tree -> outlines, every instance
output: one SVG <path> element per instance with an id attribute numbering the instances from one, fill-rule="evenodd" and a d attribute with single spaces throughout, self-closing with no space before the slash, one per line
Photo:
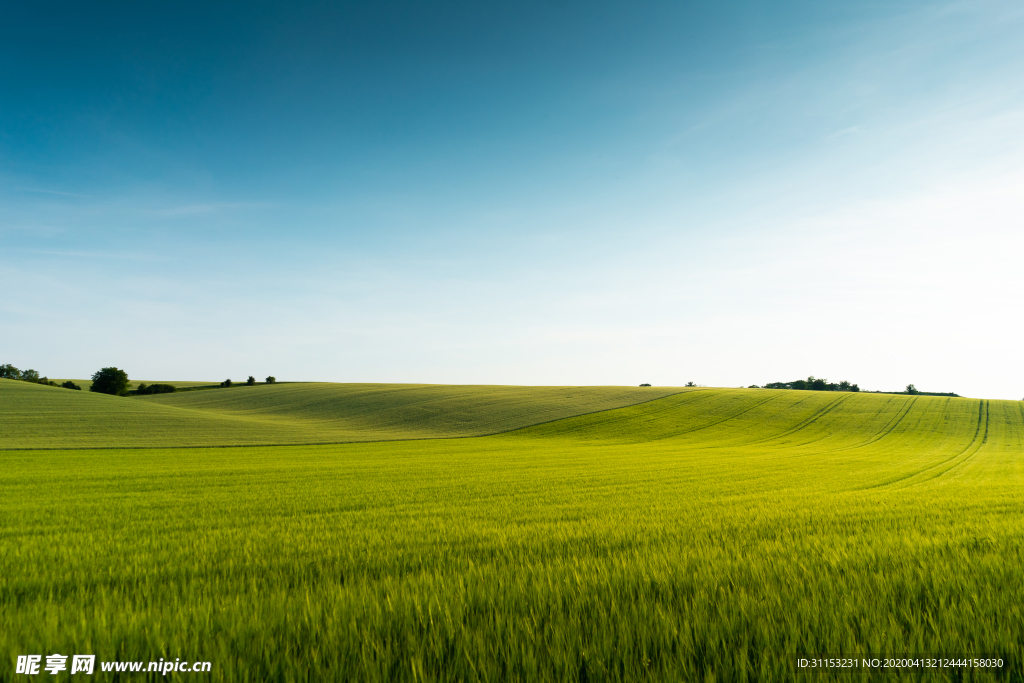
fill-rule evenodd
<path id="1" fill-rule="evenodd" d="M 648 387 L 652 386 L 648 383 L 643 383 L 638 386 L 642 387 Z"/>
<path id="2" fill-rule="evenodd" d="M 72 381 L 68 380 L 64 382 L 59 386 L 68 389 L 77 390 L 81 390 L 81 387 Z"/>
<path id="3" fill-rule="evenodd" d="M 916 388 L 914 384 L 907 384 L 905 393 L 912 395 L 916 395 L 920 393 Z"/>
<path id="4" fill-rule="evenodd" d="M 231 379 L 226 379 L 226 380 L 222 382 L 220 386 L 223 387 L 231 387 L 233 383 Z"/>
<path id="5" fill-rule="evenodd" d="M 265 382 L 268 384 L 272 384 L 276 383 L 276 378 L 273 376 L 270 376 L 266 377 Z"/>
<path id="6" fill-rule="evenodd" d="M 11 364 L 0 365 L 0 378 L 13 379 L 20 379 L 20 370 Z"/>
<path id="7" fill-rule="evenodd" d="M 684 386 L 689 387 L 695 387 L 696 385 L 694 382 L 690 381 L 691 382 L 687 382 Z"/>
<path id="8" fill-rule="evenodd" d="M 164 383 L 156 383 L 151 385 L 140 384 L 136 392 L 138 395 L 146 395 L 168 393 L 174 393 L 176 390 L 176 386 Z"/>
<path id="9" fill-rule="evenodd" d="M 120 396 L 127 395 L 129 388 L 129 379 L 126 372 L 115 367 L 105 367 L 95 373 L 92 377 L 92 384 L 89 391 L 94 392 Z"/>
<path id="10" fill-rule="evenodd" d="M 254 376 L 249 376 L 246 382 L 247 386 L 254 386 L 256 382 Z"/>
<path id="11" fill-rule="evenodd" d="M 37 383 L 40 381 L 40 377 L 38 371 L 32 369 L 28 369 L 21 372 L 19 379 L 29 382 Z"/>

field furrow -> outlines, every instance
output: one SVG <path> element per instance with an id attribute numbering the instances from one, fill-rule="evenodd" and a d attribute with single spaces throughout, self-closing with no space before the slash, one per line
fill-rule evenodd
<path id="1" fill-rule="evenodd" d="M 800 681 L 799 655 L 990 654 L 1005 661 L 1001 669 L 926 676 L 922 680 L 1024 681 L 1024 412 L 1018 402 L 772 390 L 700 389 L 526 427 L 494 436 L 302 446 L 0 451 L 0 655 L 10 660 L 24 652 L 93 652 L 103 659 L 201 658 L 212 662 L 211 681 L 303 681 L 325 677 L 362 681 L 571 680 Z M 301 424 L 324 399 L 340 420 L 341 403 L 292 391 L 279 394 L 287 410 L 259 400 L 230 408 L 227 394 L 193 399 L 224 420 L 266 415 L 284 426 L 292 409 Z M 443 391 L 426 397 L 412 389 L 388 392 L 396 411 L 381 420 L 413 429 L 441 411 Z M 500 425 L 495 395 L 479 395 L 480 418 L 440 424 Z M 359 391 L 350 408 L 366 429 L 381 397 Z M 818 674 L 812 680 L 894 680 L 890 674 Z M 520 412 L 536 419 L 555 391 L 541 390 Z M 465 412 L 475 393 L 461 388 L 448 394 Z M 578 409 L 581 396 L 561 387 L 570 410 Z M 133 407 L 132 399 L 111 399 L 102 406 Z"/>

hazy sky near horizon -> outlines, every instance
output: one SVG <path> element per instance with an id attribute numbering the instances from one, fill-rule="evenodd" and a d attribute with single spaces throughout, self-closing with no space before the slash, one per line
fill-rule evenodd
<path id="1" fill-rule="evenodd" d="M 603 3 L 552 0 L 514 3 L 26 3 L 5 9 L 0 45 L 0 361 L 57 377 L 83 377 L 112 364 L 138 379 L 236 379 L 273 374 L 280 380 L 518 384 L 749 385 L 814 375 L 857 382 L 865 389 L 949 391 L 993 398 L 1024 398 L 1022 296 L 1024 281 L 1024 6 L 1019 1 L 822 3 L 816 2 Z"/>

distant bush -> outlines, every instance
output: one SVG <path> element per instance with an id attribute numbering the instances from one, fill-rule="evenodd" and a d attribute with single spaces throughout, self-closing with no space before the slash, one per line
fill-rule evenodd
<path id="1" fill-rule="evenodd" d="M 810 376 L 805 380 L 797 380 L 789 382 L 776 382 L 765 384 L 763 388 L 776 389 L 808 390 L 815 391 L 832 391 L 859 392 L 861 388 L 856 384 L 852 384 L 845 380 L 839 383 L 831 383 L 824 379 Z"/>
<path id="2" fill-rule="evenodd" d="M 36 370 L 30 369 L 22 371 L 10 364 L 0 365 L 0 378 L 10 379 L 51 386 L 58 386 L 57 383 L 44 376 L 41 378 Z"/>
<path id="3" fill-rule="evenodd" d="M 221 383 L 220 386 L 223 387 L 231 387 L 233 383 L 231 379 L 227 379 Z"/>
<path id="4" fill-rule="evenodd" d="M 163 383 L 156 383 L 151 385 L 140 384 L 136 392 L 137 394 L 142 395 L 160 394 L 169 393 L 173 393 L 178 390 L 174 385 Z"/>
<path id="5" fill-rule="evenodd" d="M 68 388 L 69 389 L 81 390 L 81 387 L 69 380 L 59 384 L 45 376 L 40 377 L 39 372 L 33 369 L 29 369 L 22 371 L 10 364 L 0 365 L 0 378 L 11 379 L 17 380 L 49 386 Z"/>
<path id="6" fill-rule="evenodd" d="M 246 385 L 251 386 L 255 385 L 256 383 L 254 376 L 249 376 L 246 382 Z"/>
<path id="7" fill-rule="evenodd" d="M 276 378 L 273 376 L 270 376 L 266 377 L 265 382 L 268 384 L 272 384 L 276 383 Z"/>
<path id="8" fill-rule="evenodd" d="M 649 387 L 652 385 L 648 383 L 643 383 L 638 386 L 643 387 Z"/>
<path id="9" fill-rule="evenodd" d="M 688 382 L 683 386 L 688 387 L 694 387 L 698 386 L 693 382 L 691 381 L 689 382 Z"/>
<path id="10" fill-rule="evenodd" d="M 916 395 L 920 393 L 916 388 L 914 384 L 912 383 L 906 386 L 905 393 L 911 395 Z"/>
<path id="11" fill-rule="evenodd" d="M 129 388 L 129 379 L 126 372 L 115 367 L 105 367 L 95 373 L 92 377 L 92 383 L 89 391 L 94 392 L 122 396 L 127 395 Z"/>

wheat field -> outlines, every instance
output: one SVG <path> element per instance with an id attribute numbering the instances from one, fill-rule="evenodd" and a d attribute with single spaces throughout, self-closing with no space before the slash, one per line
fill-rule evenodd
<path id="1" fill-rule="evenodd" d="M 0 647 L 10 661 L 23 652 L 91 652 L 108 660 L 203 659 L 214 665 L 204 679 L 223 681 L 359 680 L 523 681 L 1024 680 L 1024 413 L 1021 402 L 796 391 L 701 389 L 482 437 L 422 439 L 368 443 L 234 448 L 157 448 L 5 450 L 1 457 Z M 799 657 L 828 655 L 994 655 L 1005 662 L 999 669 L 808 671 L 796 667 Z M 261 410 L 281 416 L 295 408 L 274 407 L 266 392 Z"/>

